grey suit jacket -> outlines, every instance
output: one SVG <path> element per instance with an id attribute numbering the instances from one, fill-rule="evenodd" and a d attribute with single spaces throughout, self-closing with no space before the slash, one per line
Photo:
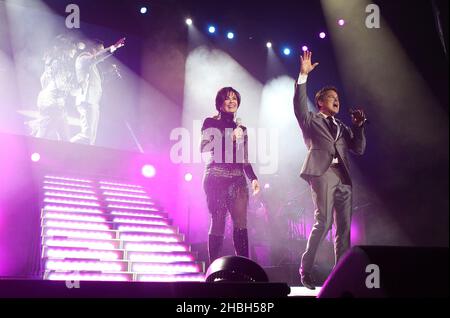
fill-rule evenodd
<path id="1" fill-rule="evenodd" d="M 314 113 L 308 110 L 307 101 L 307 94 L 306 83 L 295 86 L 294 105 L 294 111 L 302 132 L 308 151 L 306 158 L 301 169 L 301 177 L 308 181 L 311 176 L 322 176 L 330 166 L 333 158 L 337 157 L 340 163 L 342 163 L 350 182 L 350 167 L 348 157 L 348 152 L 351 151 L 356 154 L 362 155 L 365 151 L 366 143 L 363 126 L 359 128 L 355 126 L 351 128 L 336 119 L 340 127 L 339 135 L 336 140 L 332 137 L 325 118 L 319 113 Z"/>

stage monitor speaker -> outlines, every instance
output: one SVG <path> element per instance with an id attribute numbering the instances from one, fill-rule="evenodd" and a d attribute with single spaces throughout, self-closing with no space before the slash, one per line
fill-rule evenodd
<path id="1" fill-rule="evenodd" d="M 342 258 L 323 285 L 319 294 L 318 298 L 363 298 L 396 297 L 448 297 L 448 248 L 442 247 L 405 247 L 383 246 L 354 246 Z"/>
<path id="2" fill-rule="evenodd" d="M 248 258 L 240 256 L 224 256 L 213 261 L 207 270 L 206 277 L 206 282 L 269 282 L 268 277 L 263 268 L 253 261 Z"/>

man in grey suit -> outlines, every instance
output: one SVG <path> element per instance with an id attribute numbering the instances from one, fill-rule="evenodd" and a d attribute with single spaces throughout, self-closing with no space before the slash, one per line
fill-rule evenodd
<path id="1" fill-rule="evenodd" d="M 302 256 L 300 271 L 301 279 L 304 286 L 311 289 L 315 288 L 311 273 L 316 252 L 320 243 L 330 229 L 334 219 L 336 230 L 334 245 L 335 259 L 335 265 L 350 246 L 350 232 L 352 208 L 352 186 L 349 169 L 348 150 L 360 155 L 364 153 L 366 145 L 364 133 L 364 124 L 366 120 L 363 110 L 352 111 L 352 128 L 348 127 L 334 116 L 339 112 L 340 104 L 336 88 L 329 86 L 318 91 L 315 96 L 315 102 L 319 112 L 315 113 L 308 110 L 306 82 L 309 74 L 319 63 L 311 63 L 311 52 L 306 51 L 301 58 L 300 75 L 295 87 L 294 106 L 295 115 L 301 128 L 308 152 L 301 170 L 301 177 L 310 184 L 315 207 L 314 224 L 307 243 L 306 250 Z"/>

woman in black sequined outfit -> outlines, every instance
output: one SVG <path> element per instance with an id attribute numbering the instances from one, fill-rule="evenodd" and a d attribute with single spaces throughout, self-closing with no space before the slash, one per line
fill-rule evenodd
<path id="1" fill-rule="evenodd" d="M 249 197 L 246 176 L 251 182 L 253 193 L 259 192 L 259 183 L 251 165 L 248 161 L 248 139 L 245 127 L 236 122 L 235 116 L 241 101 L 240 93 L 231 87 L 225 87 L 218 91 L 215 102 L 218 115 L 204 119 L 202 130 L 201 152 L 210 152 L 211 156 L 205 171 L 203 184 L 206 195 L 208 208 L 211 215 L 211 223 L 208 240 L 208 249 L 210 262 L 218 258 L 222 248 L 225 228 L 226 216 L 229 211 L 233 222 L 233 241 L 236 255 L 248 257 L 247 209 Z"/>

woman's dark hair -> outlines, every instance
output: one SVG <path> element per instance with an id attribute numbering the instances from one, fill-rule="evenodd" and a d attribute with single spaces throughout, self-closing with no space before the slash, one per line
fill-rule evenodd
<path id="1" fill-rule="evenodd" d="M 216 96 L 215 103 L 216 108 L 220 113 L 220 110 L 224 102 L 230 93 L 233 92 L 236 96 L 238 103 L 238 108 L 241 102 L 241 97 L 239 92 L 233 88 L 231 87 L 224 87 L 218 91 Z"/>

